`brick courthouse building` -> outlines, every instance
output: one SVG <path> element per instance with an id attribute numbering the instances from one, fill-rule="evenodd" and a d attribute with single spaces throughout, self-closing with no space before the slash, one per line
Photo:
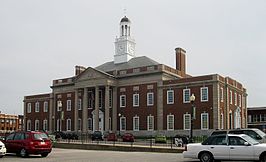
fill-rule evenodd
<path id="1" fill-rule="evenodd" d="M 161 64 L 145 56 L 139 57 L 135 57 L 135 41 L 131 36 L 131 22 L 127 17 L 123 17 L 120 22 L 120 36 L 115 41 L 115 53 L 113 61 L 104 63 L 96 68 L 90 67 L 75 66 L 75 74 L 73 77 L 54 80 L 51 87 L 52 92 L 48 94 L 42 94 L 27 96 L 24 97 L 24 106 L 25 128 L 29 130 L 68 131 L 77 132 L 90 133 L 96 130 L 119 132 L 131 132 L 137 135 L 153 135 L 159 133 L 164 133 L 171 135 L 179 133 L 188 134 L 190 127 L 191 109 L 190 97 L 193 93 L 196 98 L 194 103 L 196 108 L 194 124 L 195 134 L 203 133 L 207 133 L 211 130 L 216 129 L 245 128 L 247 115 L 246 104 L 246 90 L 241 83 L 228 77 L 224 77 L 217 74 L 200 76 L 191 76 L 186 73 L 186 51 L 180 48 L 175 49 L 176 68 Z"/>

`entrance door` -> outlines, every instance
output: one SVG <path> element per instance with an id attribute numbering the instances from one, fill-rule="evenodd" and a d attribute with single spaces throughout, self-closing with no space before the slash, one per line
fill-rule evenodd
<path id="1" fill-rule="evenodd" d="M 99 112 L 99 122 L 98 120 L 99 124 L 99 131 L 103 132 L 104 130 L 104 114 L 100 109 Z M 96 110 L 92 111 L 93 119 L 93 133 L 96 129 L 95 128 L 95 122 L 96 124 L 95 117 L 95 111 Z"/>

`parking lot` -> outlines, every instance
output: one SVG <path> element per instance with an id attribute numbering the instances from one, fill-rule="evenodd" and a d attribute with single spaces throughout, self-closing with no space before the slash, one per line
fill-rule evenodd
<path id="1" fill-rule="evenodd" d="M 0 159 L 1 162 L 57 162 L 141 162 L 177 162 L 199 162 L 199 160 L 184 159 L 181 153 L 161 153 L 139 152 L 129 152 L 107 151 L 84 150 L 70 149 L 64 149 L 54 148 L 51 154 L 48 155 L 48 157 L 44 158 L 38 155 L 31 155 L 31 156 L 27 158 L 23 158 L 19 157 L 14 154 L 9 154 Z"/>

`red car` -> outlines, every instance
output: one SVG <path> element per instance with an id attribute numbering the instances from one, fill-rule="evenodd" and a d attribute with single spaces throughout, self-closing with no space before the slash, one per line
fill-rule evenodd
<path id="1" fill-rule="evenodd" d="M 22 157 L 26 157 L 30 154 L 39 154 L 43 157 L 46 157 L 52 150 L 52 145 L 51 141 L 47 135 L 46 133 L 33 131 L 20 131 L 18 132 L 14 132 L 8 135 L 3 142 L 5 144 L 7 151 L 7 152 L 12 153 L 16 153 L 16 154 L 21 156 Z"/>
<path id="2" fill-rule="evenodd" d="M 134 142 L 134 138 L 133 134 L 129 133 L 125 133 L 122 137 L 123 142 Z"/>
<path id="3" fill-rule="evenodd" d="M 109 133 L 107 136 L 107 141 L 117 141 L 117 135 L 114 133 Z"/>

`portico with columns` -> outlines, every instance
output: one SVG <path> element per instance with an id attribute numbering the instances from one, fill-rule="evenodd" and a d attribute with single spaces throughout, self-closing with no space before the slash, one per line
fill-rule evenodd
<path id="1" fill-rule="evenodd" d="M 116 102 L 113 101 L 116 91 L 112 89 L 116 89 L 116 80 L 110 74 L 104 73 L 92 68 L 88 68 L 81 74 L 76 78 L 74 82 L 75 96 L 75 111 L 74 122 L 75 128 L 74 126 L 75 131 L 81 131 L 85 133 L 91 131 L 99 130 L 102 131 L 115 131 L 116 126 L 111 125 L 116 123 L 117 118 L 116 111 L 117 107 Z M 79 114 L 79 104 L 81 104 L 82 109 Z M 81 103 L 79 103 L 79 94 L 81 98 Z M 92 121 L 91 126 L 89 120 L 90 118 Z M 79 123 L 79 119 L 81 119 L 81 123 Z"/>

